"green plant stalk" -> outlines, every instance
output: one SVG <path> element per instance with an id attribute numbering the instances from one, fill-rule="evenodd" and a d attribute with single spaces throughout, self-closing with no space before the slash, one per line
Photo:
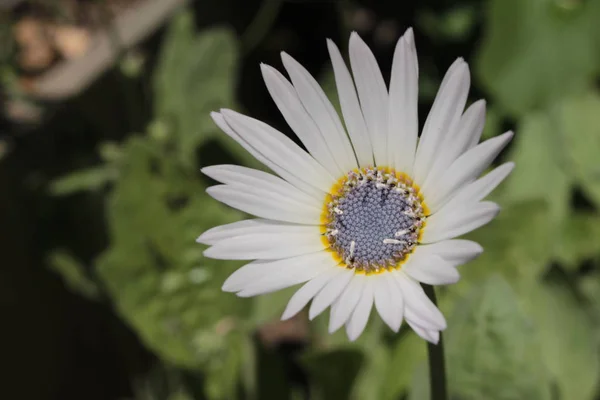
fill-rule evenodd
<path id="1" fill-rule="evenodd" d="M 428 342 L 428 359 L 430 379 L 430 400 L 447 400 L 446 370 L 444 352 L 442 332 L 440 332 L 438 345 Z M 437 306 L 437 301 L 434 288 L 430 285 L 423 285 L 425 292 L 432 302 Z"/>

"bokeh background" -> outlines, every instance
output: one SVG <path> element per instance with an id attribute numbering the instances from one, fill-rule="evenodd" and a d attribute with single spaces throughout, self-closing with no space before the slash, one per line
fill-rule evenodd
<path id="1" fill-rule="evenodd" d="M 600 0 L 350 0 L 344 1 L 280 0 L 1 0 L 0 5 L 0 329 L 1 399 L 68 400 L 390 399 L 427 400 L 426 344 L 406 328 L 395 335 L 375 317 L 359 340 L 349 344 L 343 332 L 326 334 L 327 312 L 309 324 L 305 313 L 287 322 L 277 321 L 294 289 L 246 300 L 219 291 L 224 280 L 240 263 L 204 259 L 195 238 L 207 228 L 245 217 L 207 197 L 204 189 L 212 183 L 198 171 L 203 166 L 220 163 L 259 164 L 215 127 L 208 113 L 225 106 L 247 113 L 291 134 L 264 87 L 258 66 L 261 61 L 282 69 L 279 52 L 285 50 L 313 72 L 337 106 L 335 87 L 324 38 L 332 38 L 345 51 L 350 31 L 355 30 L 372 46 L 387 80 L 395 42 L 408 26 L 414 26 L 420 65 L 420 124 L 424 120 L 446 68 L 460 55 L 468 61 L 473 77 L 469 101 L 487 99 L 486 139 L 512 128 L 517 134 L 498 162 L 512 160 L 518 165 L 510 178 L 491 196 L 504 207 L 497 220 L 468 236 L 485 246 L 485 254 L 461 268 L 462 282 L 437 291 L 449 325 L 445 335 L 449 382 L 453 399 L 496 400 L 600 400 L 599 330 L 600 304 Z"/>

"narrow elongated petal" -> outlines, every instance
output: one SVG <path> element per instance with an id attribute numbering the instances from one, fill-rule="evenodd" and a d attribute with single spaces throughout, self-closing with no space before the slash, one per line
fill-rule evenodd
<path id="1" fill-rule="evenodd" d="M 397 170 L 411 175 L 414 162 L 418 133 L 418 64 L 412 28 L 409 28 L 401 39 L 397 43 L 394 55 L 390 85 L 388 116 L 388 143 L 389 159 Z"/>
<path id="2" fill-rule="evenodd" d="M 388 94 L 385 82 L 373 53 L 359 36 L 354 31 L 350 38 L 349 47 L 350 61 L 361 106 L 365 120 L 369 133 L 374 154 L 375 164 L 384 166 L 389 164 L 387 146 L 387 124 Z"/>
<path id="3" fill-rule="evenodd" d="M 208 230 L 198 237 L 196 241 L 203 244 L 212 245 L 224 240 L 244 235 L 265 234 L 275 234 L 292 232 L 295 230 L 302 230 L 305 225 L 296 225 L 265 219 L 250 219 L 236 222 L 215 227 Z"/>
<path id="4" fill-rule="evenodd" d="M 361 297 L 346 325 L 346 330 L 349 340 L 352 341 L 356 340 L 364 330 L 368 321 L 373 304 L 373 299 L 374 291 L 373 280 L 366 279 Z"/>
<path id="5" fill-rule="evenodd" d="M 223 109 L 221 113 L 230 127 L 247 142 L 264 156 L 280 167 L 289 171 L 303 171 L 298 177 L 308 183 L 310 183 L 327 192 L 335 181 L 332 175 L 290 139 L 277 130 L 262 122 L 230 110 Z"/>
<path id="6" fill-rule="evenodd" d="M 435 214 L 428 219 L 426 227 L 423 232 L 422 243 L 431 243 L 453 238 L 462 235 L 478 228 L 488 223 L 499 213 L 500 209 L 498 205 L 492 202 L 483 202 L 459 208 L 445 209 L 441 212 Z"/>
<path id="7" fill-rule="evenodd" d="M 473 203 L 483 200 L 486 197 L 511 173 L 515 165 L 513 162 L 508 162 L 496 168 L 484 176 L 460 189 L 455 196 L 442 206 L 442 209 L 446 207 L 452 208 L 459 207 L 464 204 Z"/>
<path id="8" fill-rule="evenodd" d="M 282 320 L 286 320 L 292 317 L 302 310 L 319 291 L 329 282 L 335 279 L 345 271 L 341 268 L 332 264 L 332 268 L 330 268 L 308 282 L 295 293 L 290 300 L 281 318 Z"/>
<path id="9" fill-rule="evenodd" d="M 362 292 L 368 278 L 364 275 L 360 274 L 355 274 L 350 282 L 337 300 L 331 308 L 329 327 L 329 332 L 332 333 L 336 331 L 347 322 L 355 308 L 362 295 Z"/>
<path id="10" fill-rule="evenodd" d="M 242 290 L 236 294 L 241 297 L 249 297 L 272 292 L 279 290 L 308 281 L 316 277 L 332 268 L 333 261 L 329 254 L 325 251 L 318 252 L 281 260 L 277 260 L 267 264 L 272 272 L 259 279 L 247 283 Z"/>
<path id="11" fill-rule="evenodd" d="M 473 142 L 478 143 L 484 128 L 485 122 L 486 104 L 485 100 L 478 100 L 469 107 L 462 116 L 456 132 L 453 134 L 452 141 L 446 151 L 442 152 L 445 161 L 441 166 L 448 165 L 457 158 L 472 147 Z"/>
<path id="12" fill-rule="evenodd" d="M 411 320 L 407 319 L 407 322 L 416 334 L 425 340 L 434 344 L 438 344 L 439 340 L 439 331 L 435 330 L 428 330 L 423 328 L 411 321 Z"/>
<path id="13" fill-rule="evenodd" d="M 262 259 L 278 259 L 290 257 L 316 252 L 324 249 L 324 245 L 321 240 L 318 226 L 303 226 L 281 231 L 276 233 L 261 233 L 241 235 L 227 239 L 221 241 L 204 251 L 204 256 L 217 259 L 234 259 L 239 260 Z"/>
<path id="14" fill-rule="evenodd" d="M 258 150 L 252 146 L 233 130 L 226 121 L 222 114 L 217 112 L 212 112 L 210 115 L 219 128 L 230 137 L 234 140 L 260 162 L 269 168 L 285 180 L 304 192 L 310 195 L 316 199 L 322 199 L 324 194 L 328 192 L 323 189 L 319 189 L 318 186 L 311 183 L 307 183 L 301 176 L 300 171 L 294 170 L 289 170 L 281 167 L 264 155 Z"/>
<path id="15" fill-rule="evenodd" d="M 336 111 L 331 103 L 317 82 L 303 66 L 286 53 L 282 53 L 281 57 L 284 65 L 290 77 L 302 104 L 316 124 L 325 140 L 338 166 L 345 172 L 357 168 L 357 162 L 352 147 Z"/>
<path id="16" fill-rule="evenodd" d="M 419 245 L 415 251 L 414 254 L 436 255 L 451 263 L 456 266 L 464 264 L 472 260 L 478 256 L 483 252 L 483 248 L 477 243 L 469 240 L 459 239 L 452 239 L 424 245 Z"/>
<path id="17" fill-rule="evenodd" d="M 288 124 L 296 134 L 313 157 L 321 163 L 333 176 L 337 176 L 344 171 L 341 166 L 337 164 L 330 147 L 328 147 L 327 142 L 319 127 L 308 114 L 292 84 L 277 70 L 265 64 L 261 64 L 261 69 L 265 83 L 271 96 Z"/>
<path id="18" fill-rule="evenodd" d="M 256 260 L 245 265 L 235 271 L 227 278 L 222 287 L 222 290 L 228 292 L 237 292 L 241 290 L 251 282 L 258 280 L 271 273 L 276 272 L 270 266 L 270 260 Z"/>
<path id="19" fill-rule="evenodd" d="M 385 280 L 389 288 L 389 292 L 391 295 L 392 301 L 396 306 L 396 319 L 394 322 L 394 326 L 389 326 L 393 329 L 396 329 L 396 325 L 399 330 L 403 320 L 405 307 L 404 295 L 396 282 L 396 278 L 391 274 L 385 274 Z"/>
<path id="20" fill-rule="evenodd" d="M 427 198 L 427 203 L 432 212 L 436 211 L 464 185 L 473 181 L 485 170 L 499 153 L 508 143 L 513 138 L 513 133 L 509 131 L 501 135 L 488 140 L 480 144 L 466 152 L 455 161 L 452 164 L 444 174 L 442 179 L 438 182 L 429 190 L 423 190 Z"/>
<path id="21" fill-rule="evenodd" d="M 376 309 L 384 322 L 395 332 L 399 330 L 402 320 L 404 306 L 402 296 L 394 282 L 390 285 L 390 279 L 394 279 L 388 274 L 380 274 L 371 278 L 375 280 L 374 301 Z"/>
<path id="22" fill-rule="evenodd" d="M 300 206 L 295 202 L 280 195 L 274 194 L 267 194 L 257 189 L 250 188 L 246 186 L 228 185 L 216 185 L 207 189 L 207 193 L 214 198 L 229 206 L 259 217 L 281 221 L 301 224 L 314 225 L 319 224 L 321 211 L 313 207 L 304 205 Z"/>
<path id="23" fill-rule="evenodd" d="M 420 285 L 401 271 L 393 271 L 394 276 L 403 294 L 405 302 L 405 319 L 408 321 L 411 316 L 413 320 L 417 317 L 423 322 L 424 327 L 434 330 L 444 330 L 447 325 L 444 317 L 439 310 L 431 301 L 424 292 Z"/>
<path id="24" fill-rule="evenodd" d="M 344 119 L 345 124 L 354 148 L 360 167 L 365 167 L 374 165 L 372 147 L 368 131 L 359 102 L 352 77 L 337 47 L 332 41 L 328 39 L 327 44 L 333 68 L 340 105 Z"/>
<path id="25" fill-rule="evenodd" d="M 338 275 L 335 280 L 330 281 L 313 299 L 309 312 L 309 319 L 313 319 L 320 314 L 336 300 L 346 287 L 354 275 L 354 271 L 347 269 L 343 269 L 340 267 L 344 272 Z"/>
<path id="26" fill-rule="evenodd" d="M 461 155 L 470 148 L 470 144 L 474 137 L 480 138 L 485 122 L 485 101 L 481 100 L 472 104 L 465 112 L 460 119 L 454 132 L 449 132 L 449 136 L 444 145 L 443 149 L 435 159 L 431 171 L 427 177 L 427 181 L 421 185 L 421 189 L 426 192 L 431 184 L 439 184 L 439 180 L 451 164 Z"/>
<path id="27" fill-rule="evenodd" d="M 431 285 L 441 285 L 452 284 L 458 282 L 460 275 L 453 264 L 436 255 L 428 255 L 428 256 L 421 254 L 413 254 L 402 269 L 407 275 L 419 282 Z"/>
<path id="28" fill-rule="evenodd" d="M 319 277 L 331 270 L 335 270 L 335 266 L 327 252 L 321 251 L 322 252 L 313 253 L 281 260 L 257 260 L 247 264 L 232 273 L 224 283 L 222 289 L 228 292 L 238 292 L 243 290 L 250 289 L 258 283 L 265 281 L 269 281 L 275 278 L 279 282 L 285 282 L 279 275 L 288 275 L 292 278 L 297 275 L 294 270 L 290 274 L 288 270 L 297 268 L 301 270 L 306 269 L 306 274 Z M 304 263 L 309 263 L 312 265 L 304 269 Z"/>
<path id="29" fill-rule="evenodd" d="M 417 182 L 425 182 L 430 171 L 448 132 L 459 120 L 465 105 L 470 84 L 470 78 L 468 66 L 462 59 L 458 59 L 449 69 L 434 101 L 434 103 L 426 120 L 419 142 L 416 155 L 414 169 L 414 177 Z"/>
<path id="30" fill-rule="evenodd" d="M 250 168 L 234 165 L 215 165 L 217 166 L 204 167 L 201 171 L 206 175 L 222 183 L 229 184 L 244 185 L 254 187 L 267 193 L 275 193 L 300 203 L 318 208 L 322 208 L 322 199 L 318 200 L 296 188 L 291 184 L 280 178 L 266 172 Z"/>

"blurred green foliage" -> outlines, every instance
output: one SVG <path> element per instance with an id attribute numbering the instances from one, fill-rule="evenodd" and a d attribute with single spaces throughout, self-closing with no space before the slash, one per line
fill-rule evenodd
<path id="1" fill-rule="evenodd" d="M 489 114 L 485 137 L 499 134 L 507 121 L 516 124 L 516 137 L 504 157 L 518 164 L 510 179 L 492 197 L 504 207 L 496 221 L 468 236 L 486 248 L 482 257 L 461 268 L 462 279 L 457 285 L 440 290 L 441 308 L 448 317 L 447 360 L 452 399 L 529 399 L 596 400 L 600 381 L 599 349 L 600 277 L 600 99 L 597 86 L 600 64 L 600 1 L 490 0 L 485 11 L 484 38 L 478 49 L 474 83 L 488 93 Z M 59 196 L 86 189 L 104 193 L 110 245 L 95 262 L 91 274 L 63 250 L 52 255 L 53 264 L 69 287 L 87 297 L 98 298 L 101 290 L 150 349 L 169 367 L 188 370 L 202 382 L 203 399 L 261 398 L 257 380 L 268 361 L 269 348 L 258 351 L 255 335 L 268 322 L 276 321 L 293 289 L 253 299 L 240 299 L 219 289 L 223 281 L 240 263 L 205 259 L 194 238 L 208 228 L 244 217 L 205 195 L 206 182 L 199 174 L 199 167 L 214 160 L 198 159 L 203 150 L 214 144 L 242 164 L 256 166 L 256 162 L 221 133 L 210 119 L 209 112 L 224 107 L 235 107 L 239 49 L 235 34 L 221 27 L 196 32 L 190 12 L 183 12 L 173 19 L 164 40 L 153 79 L 154 119 L 145 133 L 133 135 L 122 144 L 106 143 L 99 150 L 104 163 L 91 169 L 76 172 L 54 182 L 50 189 Z M 293 361 L 307 378 L 307 389 L 314 399 L 394 400 L 406 395 L 415 400 L 428 398 L 425 343 L 405 327 L 395 337 L 374 317 L 358 342 L 349 344 L 342 333 L 326 334 L 326 315 L 311 323 L 306 347 Z M 476 6 L 465 6 L 437 15 L 425 11 L 418 25 L 432 41 L 460 42 L 470 35 L 482 15 Z M 160 399 L 194 399 L 185 382 L 181 381 Z M 269 398 L 302 398 L 298 392 L 274 388 L 283 382 L 269 382 L 274 386 Z M 327 93 L 335 99 L 333 78 L 328 71 L 322 80 Z M 154 399 L 152 390 L 142 389 L 138 399 Z M 273 376 L 284 378 L 279 367 Z"/>

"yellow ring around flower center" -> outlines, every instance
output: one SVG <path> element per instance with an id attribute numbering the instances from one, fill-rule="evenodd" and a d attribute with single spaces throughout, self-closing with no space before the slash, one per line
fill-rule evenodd
<path id="1" fill-rule="evenodd" d="M 336 182 L 325 197 L 320 221 L 322 240 L 324 245 L 332 255 L 337 265 L 350 269 L 360 274 L 376 274 L 400 268 L 420 241 L 427 216 L 429 212 L 419 188 L 408 175 L 386 167 L 368 167 L 353 170 Z"/>

